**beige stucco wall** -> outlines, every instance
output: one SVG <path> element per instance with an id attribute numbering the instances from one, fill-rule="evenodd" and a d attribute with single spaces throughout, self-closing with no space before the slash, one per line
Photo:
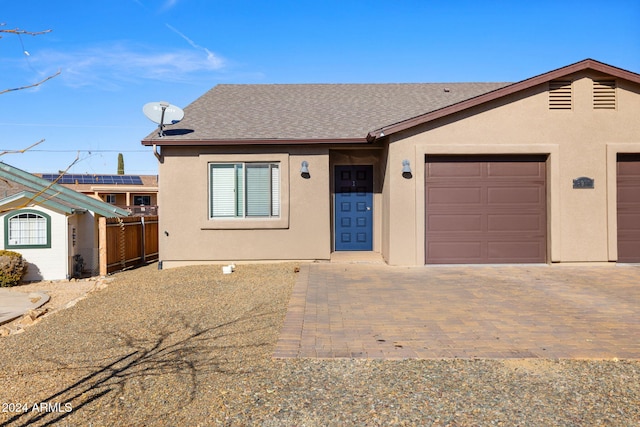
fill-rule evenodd
<path id="1" fill-rule="evenodd" d="M 573 75 L 573 110 L 549 110 L 547 84 L 541 85 L 466 112 L 447 117 L 391 136 L 384 187 L 384 233 L 383 256 L 392 265 L 422 265 L 425 258 L 425 154 L 548 154 L 547 180 L 548 232 L 548 254 L 550 262 L 588 262 L 613 261 L 617 258 L 616 233 L 616 152 L 640 152 L 640 87 L 618 80 L 616 110 L 594 110 L 592 106 L 592 79 L 599 76 L 589 73 Z M 595 179 L 595 189 L 572 189 L 573 179 L 584 176 Z M 401 177 L 402 159 L 410 160 L 414 178 L 408 180 Z"/>
<path id="2" fill-rule="evenodd" d="M 207 147 L 177 149 L 169 147 L 163 149 L 163 161 L 160 165 L 159 204 L 162 208 L 160 217 L 160 258 L 163 262 L 163 268 L 198 263 L 264 260 L 299 259 L 303 260 L 328 259 L 331 253 L 329 152 L 327 148 L 294 148 L 290 150 L 276 147 L 252 148 L 223 148 Z M 281 215 L 279 219 L 254 220 L 210 220 L 208 210 L 208 185 L 209 163 L 226 161 L 279 161 L 281 166 Z M 309 162 L 310 178 L 306 180 L 300 176 L 301 161 Z"/>

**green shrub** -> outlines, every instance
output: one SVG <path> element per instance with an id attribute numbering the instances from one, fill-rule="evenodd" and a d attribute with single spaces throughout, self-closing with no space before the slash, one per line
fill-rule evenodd
<path id="1" fill-rule="evenodd" d="M 21 254 L 12 251 L 0 250 L 0 287 L 9 287 L 14 286 L 20 283 L 23 276 L 26 274 L 28 265 L 26 261 L 23 258 Z"/>

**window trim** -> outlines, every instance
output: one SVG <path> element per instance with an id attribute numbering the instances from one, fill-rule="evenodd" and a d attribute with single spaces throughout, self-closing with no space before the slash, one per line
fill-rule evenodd
<path id="1" fill-rule="evenodd" d="M 4 239 L 5 249 L 9 250 L 14 249 L 44 249 L 51 248 L 51 216 L 41 211 L 30 209 L 20 209 L 22 210 L 17 210 L 6 215 L 4 219 Z M 34 214 L 43 218 L 44 218 L 46 226 L 46 243 L 42 244 L 11 244 L 9 238 L 10 223 L 11 219 L 24 214 Z"/>
<path id="2" fill-rule="evenodd" d="M 206 177 L 205 186 L 206 192 L 200 218 L 200 230 L 265 229 L 288 229 L 289 225 L 290 159 L 289 153 L 273 153 L 231 154 L 199 154 L 201 169 Z M 210 216 L 210 202 L 211 192 L 210 167 L 211 163 L 279 163 L 280 183 L 280 217 L 254 217 L 236 218 L 228 217 L 214 218 Z"/>
<path id="3" fill-rule="evenodd" d="M 278 219 L 280 216 L 280 189 L 281 185 L 280 174 L 281 167 L 279 162 L 211 162 L 209 165 L 209 196 L 208 200 L 209 206 L 209 219 L 214 221 L 222 219 L 246 220 L 259 219 Z M 215 216 L 213 210 L 213 192 L 211 188 L 212 176 L 216 166 L 221 166 L 220 170 L 224 170 L 226 166 L 233 170 L 234 184 L 234 195 L 230 196 L 234 199 L 233 208 L 233 215 L 223 215 Z M 249 214 L 250 207 L 248 196 L 250 192 L 249 185 L 249 170 L 252 166 L 267 167 L 269 175 L 267 181 L 268 187 L 268 206 L 269 214 L 263 215 L 253 215 Z M 278 187 L 275 191 L 273 186 L 274 178 L 277 179 Z M 242 188 L 242 196 L 237 195 L 240 185 Z M 278 170 L 276 178 L 273 173 L 274 170 Z M 277 206 L 273 201 L 277 197 Z M 276 209 L 278 214 L 273 214 Z"/>

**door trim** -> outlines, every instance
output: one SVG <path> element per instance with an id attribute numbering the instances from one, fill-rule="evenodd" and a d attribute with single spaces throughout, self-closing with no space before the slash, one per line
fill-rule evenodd
<path id="1" fill-rule="evenodd" d="M 374 175 L 374 166 L 371 164 L 338 164 L 333 166 L 333 183 L 332 194 L 333 198 L 332 217 L 333 221 L 332 228 L 332 244 L 334 252 L 353 251 L 372 251 L 374 246 L 373 244 L 374 228 L 373 224 L 374 212 L 374 199 L 373 195 Z M 365 184 L 366 189 L 365 193 L 367 198 L 366 215 L 368 221 L 365 232 L 367 236 L 367 241 L 358 247 L 360 245 L 355 244 L 350 247 L 339 248 L 338 234 L 339 230 L 338 221 L 338 202 L 339 187 L 338 171 L 341 169 L 352 169 L 352 171 L 359 169 L 365 169 L 367 172 Z M 357 186 L 357 180 L 355 182 Z"/>

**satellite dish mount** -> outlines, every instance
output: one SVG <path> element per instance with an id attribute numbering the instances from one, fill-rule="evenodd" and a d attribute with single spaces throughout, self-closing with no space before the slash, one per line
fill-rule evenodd
<path id="1" fill-rule="evenodd" d="M 158 125 L 158 136 L 163 138 L 164 134 L 164 123 L 163 125 L 165 113 L 170 104 L 168 102 L 162 101 L 158 104 L 160 104 L 161 110 L 161 119 L 159 124 Z"/>

